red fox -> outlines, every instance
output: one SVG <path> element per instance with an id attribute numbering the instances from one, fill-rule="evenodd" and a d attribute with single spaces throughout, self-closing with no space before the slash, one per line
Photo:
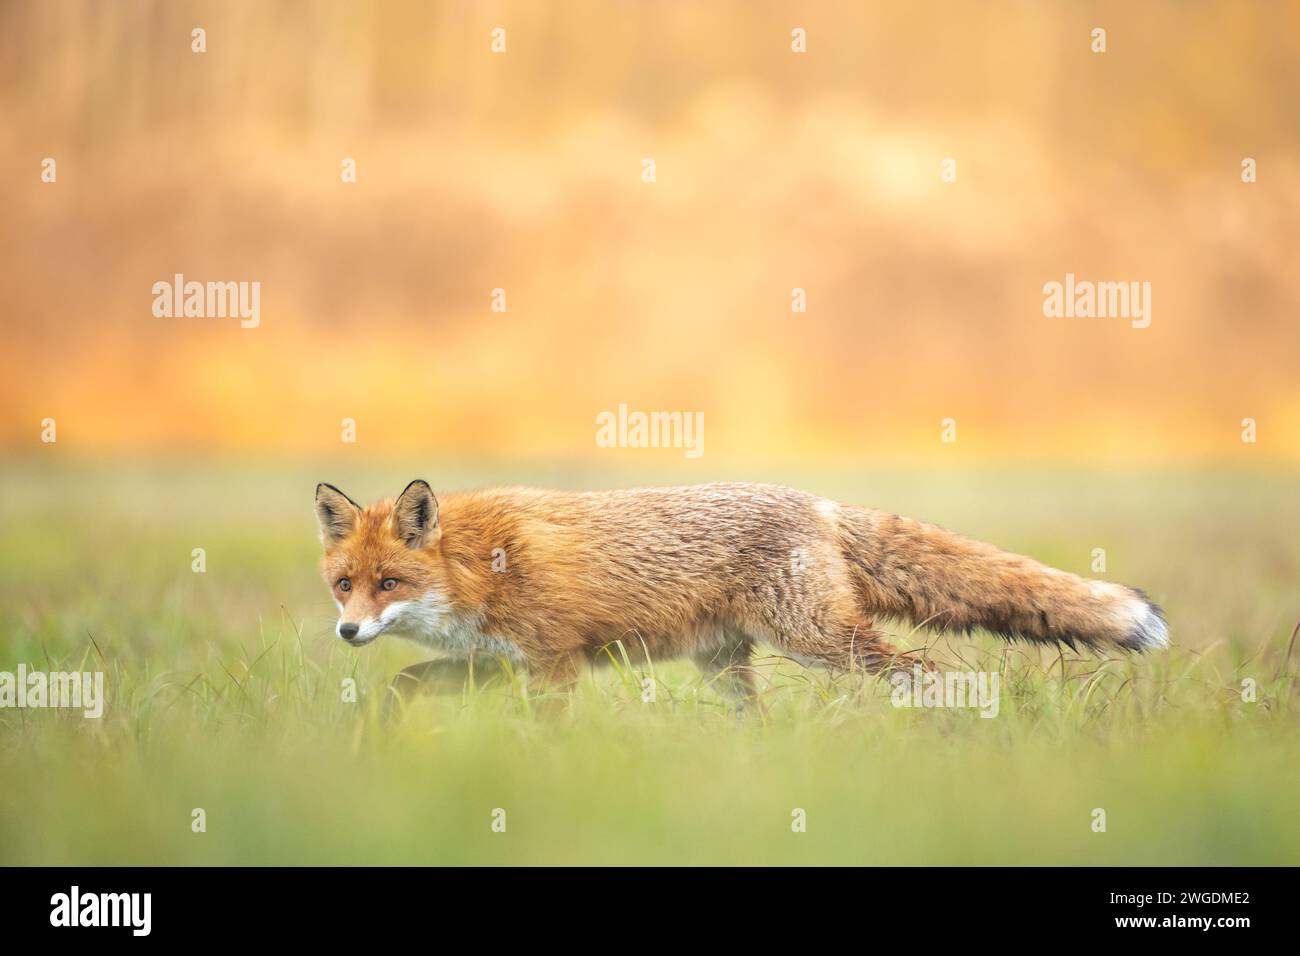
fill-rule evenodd
<path id="1" fill-rule="evenodd" d="M 543 685 L 572 682 L 582 661 L 595 661 L 616 640 L 633 658 L 689 656 L 733 694 L 753 695 L 752 649 L 760 640 L 803 664 L 889 673 L 903 655 L 872 627 L 875 618 L 899 618 L 940 632 L 985 629 L 1007 639 L 1138 650 L 1168 645 L 1164 613 L 1140 591 L 1116 583 L 1088 580 L 909 518 L 836 502 L 784 487 L 745 483 L 574 493 L 517 487 L 437 496 L 426 482 L 416 479 L 396 499 L 363 508 L 330 484 L 316 486 L 316 507 L 324 548 L 323 573 L 341 612 L 336 633 L 357 648 L 388 634 L 404 636 L 461 661 L 476 653 L 512 659 Z"/>

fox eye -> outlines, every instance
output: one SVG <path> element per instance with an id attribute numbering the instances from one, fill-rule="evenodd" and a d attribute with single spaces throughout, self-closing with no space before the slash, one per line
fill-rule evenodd
<path id="1" fill-rule="evenodd" d="M 398 586 L 398 580 L 394 578 L 386 578 L 381 583 L 381 587 L 386 591 L 392 591 Z"/>
<path id="2" fill-rule="evenodd" d="M 350 591 L 351 587 L 350 578 L 344 577 L 337 582 L 337 586 L 340 590 L 345 592 Z"/>

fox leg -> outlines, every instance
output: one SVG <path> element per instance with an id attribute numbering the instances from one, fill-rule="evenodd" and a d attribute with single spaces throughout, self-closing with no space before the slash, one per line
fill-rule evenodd
<path id="1" fill-rule="evenodd" d="M 459 690 L 468 676 L 469 668 L 469 660 L 434 659 L 417 663 L 404 668 L 396 674 L 388 687 L 400 698 L 405 699 L 416 694 L 442 692 L 454 689 Z"/>
<path id="2" fill-rule="evenodd" d="M 389 695 L 385 703 L 389 709 L 396 703 L 406 705 L 417 695 L 448 694 L 460 693 L 468 683 L 472 671 L 475 682 L 485 682 L 505 673 L 499 662 L 493 657 L 477 656 L 473 658 L 455 659 L 440 658 L 419 662 L 404 668 L 395 675 L 389 685 Z"/>
<path id="3" fill-rule="evenodd" d="M 456 680 L 458 687 L 463 685 L 463 677 L 468 675 L 468 662 L 445 659 L 434 659 L 416 663 L 400 670 L 389 683 L 383 706 L 383 718 L 390 722 L 416 695 L 433 693 L 435 687 L 445 687 Z"/>
<path id="4" fill-rule="evenodd" d="M 910 673 L 913 666 L 919 663 L 925 670 L 934 670 L 933 665 L 920 654 L 912 651 L 906 651 L 883 640 L 875 639 L 855 649 L 853 657 L 854 665 L 869 673 L 888 676 L 898 673 Z"/>
<path id="5" fill-rule="evenodd" d="M 914 652 L 905 651 L 887 642 L 882 633 L 874 629 L 869 618 L 855 617 L 840 622 L 817 626 L 812 621 L 806 631 L 781 642 L 781 646 L 800 663 L 818 665 L 838 670 L 862 670 L 868 673 L 887 675 L 900 672 L 909 672 L 917 662 L 928 669 L 930 665 Z"/>
<path id="6" fill-rule="evenodd" d="M 719 647 L 694 653 L 693 659 L 708 683 L 712 683 L 722 692 L 736 701 L 741 708 L 751 702 L 757 703 L 759 699 L 755 672 L 751 662 L 753 643 L 749 637 L 740 632 L 728 630 Z"/>
<path id="7" fill-rule="evenodd" d="M 578 681 L 580 658 L 577 652 L 556 652 L 540 657 L 534 657 L 528 660 L 529 682 L 529 696 L 534 697 L 557 692 L 566 693 L 571 690 Z"/>
<path id="8" fill-rule="evenodd" d="M 401 696 L 417 693 L 456 693 L 463 689 L 472 673 L 476 683 L 488 681 L 505 673 L 501 664 L 494 656 L 478 655 L 472 658 L 442 658 L 419 662 L 402 669 L 390 683 L 390 687 Z"/>

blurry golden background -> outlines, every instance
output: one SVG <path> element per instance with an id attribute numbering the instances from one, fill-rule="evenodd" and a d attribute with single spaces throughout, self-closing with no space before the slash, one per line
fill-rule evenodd
<path id="1" fill-rule="evenodd" d="M 41 418 L 56 418 L 62 450 L 326 455 L 341 450 L 340 420 L 354 417 L 363 455 L 593 456 L 596 413 L 617 408 L 704 411 L 707 460 L 985 459 L 1132 462 L 1300 460 L 1300 109 L 1300 7 L 1293 3 L 920 3 L 81 2 L 51 0 L 0 5 L 0 246 L 5 304 L 0 445 L 38 450 Z M 1137 331 L 1124 319 L 1044 319 L 1042 286 L 1070 271 L 1083 279 L 1152 282 L 1153 325 Z M 151 286 L 179 272 L 199 281 L 261 281 L 261 327 L 245 331 L 232 319 L 154 318 Z M 1259 421 L 1259 444 L 1241 443 L 1242 418 Z M 940 443 L 940 421 L 957 420 L 958 444 Z M 791 313 L 791 288 L 807 289 L 808 312 Z M 57 184 L 40 181 L 42 158 L 57 159 Z M 807 30 L 807 54 L 791 53 L 792 28 Z M 491 29 L 506 28 L 507 53 L 491 53 Z M 1108 52 L 1092 53 L 1089 32 L 1106 28 Z M 1259 182 L 1242 183 L 1240 162 L 1256 158 Z M 357 183 L 340 182 L 343 158 L 356 158 Z M 206 29 L 207 53 L 191 53 L 192 28 Z M 642 158 L 655 158 L 658 182 L 641 182 Z M 957 182 L 940 182 L 943 158 L 957 160 Z M 507 290 L 508 313 L 490 311 L 495 287 Z"/>

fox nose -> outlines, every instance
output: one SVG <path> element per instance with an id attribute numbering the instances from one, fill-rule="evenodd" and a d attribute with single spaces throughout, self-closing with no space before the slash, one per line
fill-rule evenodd
<path id="1" fill-rule="evenodd" d="M 359 630 L 359 625 L 355 623 L 340 623 L 338 626 L 338 632 L 341 637 L 347 640 L 355 638 Z"/>

